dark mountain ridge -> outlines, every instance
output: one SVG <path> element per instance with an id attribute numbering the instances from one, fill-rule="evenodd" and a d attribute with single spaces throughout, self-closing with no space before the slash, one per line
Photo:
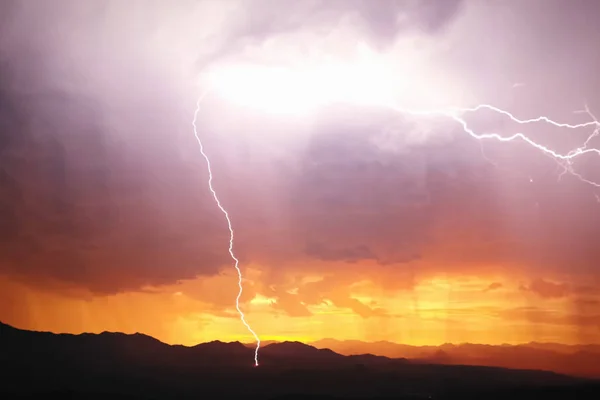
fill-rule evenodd
<path id="1" fill-rule="evenodd" d="M 600 346 L 591 344 L 587 345 L 570 345 L 551 343 L 542 343 L 532 342 L 523 344 L 511 345 L 506 344 L 500 345 L 476 344 L 469 343 L 455 344 L 448 343 L 437 346 L 414 346 L 384 341 L 372 342 L 365 342 L 354 340 L 347 340 L 323 339 L 310 344 L 318 348 L 329 348 L 343 355 L 360 354 L 366 352 L 391 357 L 401 357 L 409 359 L 415 362 L 423 362 L 439 364 L 456 364 L 498 366 L 498 367 L 546 370 L 564 374 L 590 378 L 600 378 Z"/>
<path id="2" fill-rule="evenodd" d="M 237 342 L 229 343 L 215 341 L 194 346 L 169 345 L 143 334 L 108 333 L 71 335 L 20 330 L 0 322 L 0 360 L 2 383 L 0 387 L 0 397 L 4 399 L 18 396 L 45 396 L 51 393 L 78 397 L 145 398 L 197 398 L 203 394 L 223 396 L 259 395 L 268 398 L 292 394 L 307 396 L 325 395 L 337 398 L 369 398 L 391 396 L 395 398 L 418 398 L 422 396 L 433 398 L 462 398 L 500 393 L 505 390 L 533 391 L 551 387 L 557 390 L 598 390 L 592 382 L 548 372 L 481 367 L 430 365 L 371 355 L 344 356 L 328 349 L 320 349 L 298 342 L 273 343 L 261 348 L 259 368 L 253 367 L 254 349 Z"/>

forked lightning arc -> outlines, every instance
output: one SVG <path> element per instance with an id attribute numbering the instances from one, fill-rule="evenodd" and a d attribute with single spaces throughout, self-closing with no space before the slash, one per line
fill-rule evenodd
<path id="1" fill-rule="evenodd" d="M 600 149 L 589 147 L 591 141 L 600 134 L 600 123 L 589 110 L 586 105 L 585 111 L 592 121 L 578 124 L 560 123 L 545 116 L 529 119 L 519 119 L 509 112 L 491 105 L 483 104 L 473 107 L 463 108 L 426 109 L 422 110 L 402 108 L 388 103 L 376 103 L 371 105 L 392 110 L 401 114 L 416 117 L 444 117 L 454 121 L 460 125 L 465 133 L 478 140 L 493 139 L 502 142 L 509 142 L 517 140 L 521 140 L 555 160 L 564 169 L 559 178 L 568 173 L 583 182 L 599 188 L 600 183 L 587 179 L 573 169 L 572 161 L 577 157 L 587 154 L 600 156 Z M 470 127 L 463 116 L 468 113 L 474 113 L 481 110 L 488 110 L 509 118 L 512 122 L 522 125 L 537 123 L 544 123 L 557 127 L 571 130 L 583 128 L 594 128 L 592 132 L 582 145 L 566 153 L 561 153 L 536 142 L 523 133 L 517 132 L 509 136 L 503 136 L 497 133 L 477 133 Z M 239 260 L 234 253 L 234 232 L 229 214 L 221 203 L 213 185 L 213 177 L 210 160 L 205 151 L 197 130 L 196 122 L 201 102 L 207 94 L 206 90 L 198 99 L 192 123 L 194 130 L 194 134 L 206 163 L 209 176 L 208 185 L 216 204 L 226 219 L 230 235 L 229 240 L 229 253 L 234 263 L 234 267 L 237 271 L 239 291 L 237 295 L 235 304 L 242 322 L 257 342 L 254 354 L 255 367 L 259 365 L 258 354 L 261 342 L 259 337 L 247 322 L 244 314 L 240 308 L 239 300 L 243 292 L 242 282 L 243 278 L 239 265 Z M 595 194 L 596 199 L 600 198 Z"/>

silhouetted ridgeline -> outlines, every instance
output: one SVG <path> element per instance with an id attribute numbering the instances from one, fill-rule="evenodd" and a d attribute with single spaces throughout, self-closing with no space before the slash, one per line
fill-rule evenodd
<path id="1" fill-rule="evenodd" d="M 600 345 L 568 345 L 552 343 L 538 343 L 534 342 L 516 345 L 454 344 L 445 344 L 438 346 L 413 346 L 383 341 L 369 343 L 355 340 L 346 340 L 324 339 L 310 344 L 318 348 L 328 348 L 344 355 L 369 353 L 391 357 L 400 357 L 428 363 L 494 366 L 506 368 L 534 369 L 551 371 L 569 375 L 591 378 L 600 378 Z"/>
<path id="2" fill-rule="evenodd" d="M 432 365 L 369 355 L 347 356 L 295 342 L 271 344 L 263 348 L 260 354 L 261 366 L 253 367 L 253 349 L 238 343 L 210 342 L 191 347 L 171 346 L 145 335 L 113 333 L 70 335 L 20 330 L 0 323 L 1 398 L 103 398 L 166 398 L 249 398 L 312 399 L 381 398 L 410 399 L 424 398 L 475 399 L 518 398 L 570 399 L 585 395 L 589 398 L 600 398 L 600 388 L 597 383 L 548 372 L 479 367 Z"/>

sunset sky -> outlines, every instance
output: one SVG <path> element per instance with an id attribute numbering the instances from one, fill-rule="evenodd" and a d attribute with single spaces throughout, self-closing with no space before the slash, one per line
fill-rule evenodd
<path id="1" fill-rule="evenodd" d="M 214 339 L 253 341 L 236 313 L 237 275 L 227 251 L 229 236 L 226 222 L 210 195 L 206 166 L 193 135 L 192 117 L 208 71 L 243 63 L 315 66 L 327 59 L 352 60 L 361 45 L 387 68 L 403 91 L 394 94 L 404 105 L 422 107 L 496 105 L 524 119 L 545 115 L 562 122 L 579 123 L 591 118 L 581 111 L 586 105 L 600 116 L 600 27 L 592 15 L 600 15 L 600 2 L 582 0 L 462 1 L 341 1 L 91 1 L 59 0 L 51 2 L 5 0 L 0 6 L 0 321 L 22 328 L 58 332 L 143 332 L 168 343 L 193 344 Z M 600 188 L 564 174 L 553 159 L 522 142 L 477 141 L 462 132 L 455 122 L 438 118 L 411 118 L 383 109 L 352 104 L 329 104 L 298 112 L 283 113 L 231 101 L 213 92 L 201 102 L 196 126 L 213 165 L 215 188 L 231 217 L 236 234 L 235 248 L 244 277 L 241 307 L 261 339 L 313 341 L 324 338 L 396 341 L 405 344 L 563 342 L 600 344 Z M 539 124 L 523 127 L 484 110 L 467 116 L 475 129 L 509 136 L 520 130 L 563 153 L 581 145 L 594 129 L 567 130 Z M 600 181 L 600 156 L 586 155 L 575 160 L 575 170 L 587 179 Z M 600 147 L 599 137 L 588 145 Z"/>

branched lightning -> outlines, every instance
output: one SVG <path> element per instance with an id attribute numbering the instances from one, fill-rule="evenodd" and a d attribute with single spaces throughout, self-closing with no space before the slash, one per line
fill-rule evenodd
<path id="1" fill-rule="evenodd" d="M 240 316 L 241 321 L 252 335 L 256 341 L 254 356 L 255 367 L 259 365 L 258 360 L 258 353 L 261 342 L 259 337 L 247 322 L 244 314 L 240 308 L 239 302 L 243 291 L 242 281 L 243 279 L 241 271 L 239 267 L 239 259 L 235 256 L 234 249 L 234 232 L 229 214 L 221 203 L 212 183 L 213 181 L 213 177 L 210 159 L 205 152 L 203 144 L 198 134 L 196 123 L 198 113 L 200 108 L 200 103 L 208 92 L 204 92 L 197 100 L 196 108 L 192 122 L 195 137 L 199 146 L 200 153 L 205 159 L 209 176 L 208 183 L 209 190 L 212 194 L 217 206 L 223 214 L 227 222 L 230 236 L 229 239 L 229 246 L 228 250 L 231 258 L 234 262 L 234 268 L 236 269 L 238 276 L 238 284 L 239 290 L 235 302 L 237 310 Z"/>
<path id="2" fill-rule="evenodd" d="M 596 122 L 596 126 L 594 130 L 579 149 L 586 149 L 589 144 L 591 140 L 600 134 L 600 124 L 597 119 L 595 115 L 590 111 L 587 103 L 584 110 L 578 111 L 575 113 L 584 113 L 588 115 L 592 120 Z M 572 163 L 569 159 L 565 165 L 561 165 L 563 169 L 562 173 L 558 176 L 558 180 L 560 180 L 564 174 L 569 173 L 577 178 L 581 181 L 588 184 L 592 185 L 596 187 L 600 187 L 600 184 L 589 180 L 585 178 L 578 173 L 573 170 Z M 577 148 L 569 153 L 570 154 L 577 150 Z M 596 194 L 596 198 L 598 198 Z"/>
<path id="3" fill-rule="evenodd" d="M 528 119 L 519 119 L 509 112 L 487 104 L 481 104 L 474 107 L 466 108 L 453 108 L 429 110 L 417 110 L 402 108 L 392 105 L 385 105 L 385 107 L 399 113 L 412 116 L 445 117 L 450 118 L 460 125 L 465 133 L 480 141 L 487 139 L 494 139 L 501 142 L 510 142 L 518 139 L 525 142 L 555 160 L 563 169 L 559 177 L 568 173 L 585 183 L 600 188 L 600 183 L 587 179 L 573 169 L 573 160 L 577 157 L 587 154 L 594 154 L 600 156 L 600 149 L 588 147 L 592 139 L 600 134 L 600 123 L 586 105 L 585 110 L 580 112 L 590 115 L 591 121 L 575 124 L 557 122 L 545 116 Z M 531 139 L 523 133 L 518 132 L 506 137 L 496 133 L 477 133 L 469 127 L 467 121 L 463 118 L 464 114 L 476 112 L 480 110 L 488 110 L 507 117 L 516 124 L 523 125 L 543 122 L 561 128 L 571 129 L 594 128 L 593 132 L 589 135 L 584 144 L 566 153 L 560 153 Z"/>
<path id="4" fill-rule="evenodd" d="M 389 104 L 370 104 L 373 106 L 390 110 L 405 115 L 416 117 L 443 117 L 455 121 L 465 133 L 481 142 L 487 139 L 491 139 L 502 142 L 522 141 L 535 148 L 555 161 L 563 169 L 558 179 L 568 173 L 583 182 L 591 185 L 600 188 L 600 183 L 585 178 L 573 169 L 573 162 L 575 158 L 586 154 L 594 154 L 600 156 L 600 149 L 589 147 L 591 141 L 600 134 L 600 123 L 586 105 L 585 110 L 578 112 L 587 114 L 592 120 L 584 123 L 574 124 L 557 122 L 545 116 L 528 119 L 519 119 L 509 112 L 488 104 L 481 104 L 474 107 L 462 108 L 429 109 L 421 110 L 403 108 Z M 545 123 L 560 128 L 570 129 L 593 128 L 592 132 L 582 145 L 566 153 L 561 153 L 539 143 L 535 141 L 523 133 L 518 132 L 508 136 L 504 136 L 498 133 L 476 133 L 469 125 L 464 117 L 467 113 L 474 113 L 482 110 L 487 110 L 505 116 L 518 125 L 524 125 L 536 123 Z M 255 365 L 258 366 L 258 353 L 261 343 L 258 336 L 246 321 L 244 313 L 240 310 L 239 301 L 243 291 L 242 282 L 243 278 L 239 265 L 239 261 L 235 255 L 233 248 L 234 242 L 234 232 L 229 214 L 222 205 L 212 184 L 213 178 L 210 161 L 204 150 L 203 144 L 198 135 L 196 122 L 201 102 L 206 94 L 206 92 L 198 99 L 192 123 L 194 130 L 194 134 L 206 163 L 209 175 L 208 186 L 218 207 L 225 216 L 230 233 L 229 248 L 229 254 L 234 262 L 234 266 L 238 274 L 238 282 L 239 290 L 236 300 L 236 307 L 242 322 L 257 342 L 254 357 Z M 596 199 L 600 204 L 600 196 L 595 194 Z M 487 159 L 481 147 L 482 155 Z"/>

